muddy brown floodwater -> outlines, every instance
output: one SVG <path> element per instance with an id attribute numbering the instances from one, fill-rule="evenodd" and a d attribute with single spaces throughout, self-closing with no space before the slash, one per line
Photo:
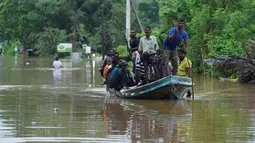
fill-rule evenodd
<path id="1" fill-rule="evenodd" d="M 255 142 L 255 85 L 242 85 L 225 81 L 211 80 L 209 79 L 205 80 L 197 75 L 194 79 L 195 83 L 195 100 L 154 101 L 152 100 L 129 100 L 106 96 L 104 87 L 101 86 L 101 78 L 97 70 L 101 63 L 100 58 L 92 60 L 82 60 L 60 59 L 65 68 L 59 71 L 51 69 L 52 63 L 52 58 L 38 58 L 26 59 L 22 57 L 0 57 L 0 143 L 25 142 L 119 142 L 135 142 L 140 143 L 145 142 L 180 143 L 178 142 L 197 143 L 250 142 Z"/>

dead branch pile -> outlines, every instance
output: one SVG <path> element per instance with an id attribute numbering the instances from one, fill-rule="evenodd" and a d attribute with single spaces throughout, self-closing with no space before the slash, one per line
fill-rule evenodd
<path id="1" fill-rule="evenodd" d="M 246 55 L 246 57 L 243 63 L 241 64 L 240 69 L 239 82 L 242 83 L 251 83 L 255 84 L 255 41 L 253 40 L 249 40 L 245 48 L 244 48 Z"/>
<path id="2" fill-rule="evenodd" d="M 219 72 L 224 74 L 226 78 L 227 77 L 228 77 L 234 73 L 239 73 L 239 81 L 240 83 L 244 83 L 255 84 L 255 41 L 253 40 L 249 40 L 247 43 L 247 44 L 244 49 L 245 53 L 246 56 L 242 58 L 243 57 L 230 57 L 224 59 L 223 62 L 218 62 L 218 64 L 217 64 Z"/>

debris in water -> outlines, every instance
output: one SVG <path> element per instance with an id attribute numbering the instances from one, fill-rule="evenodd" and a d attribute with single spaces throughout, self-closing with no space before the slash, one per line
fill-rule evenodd
<path id="1" fill-rule="evenodd" d="M 57 108 L 54 108 L 53 111 L 56 112 L 60 109 Z"/>
<path id="2" fill-rule="evenodd" d="M 37 123 L 34 121 L 30 123 L 33 125 L 35 125 Z"/>

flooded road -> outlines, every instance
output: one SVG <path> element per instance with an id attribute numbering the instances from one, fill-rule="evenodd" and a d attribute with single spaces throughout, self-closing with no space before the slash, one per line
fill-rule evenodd
<path id="1" fill-rule="evenodd" d="M 161 142 L 171 142 L 176 143 L 183 142 L 196 143 L 249 142 L 255 142 L 255 85 L 242 85 L 226 81 L 210 80 L 205 80 L 199 77 L 195 77 L 194 81 L 196 84 L 195 91 L 196 96 L 194 101 L 188 100 L 161 101 L 143 100 L 129 100 L 105 96 L 105 90 L 101 85 L 101 78 L 97 70 L 99 65 L 101 64 L 100 59 L 75 61 L 70 59 L 60 59 L 65 68 L 60 71 L 52 69 L 52 58 L 43 58 L 25 59 L 22 57 L 0 57 L 0 142 L 6 143 L 21 142 L 118 142 Z"/>

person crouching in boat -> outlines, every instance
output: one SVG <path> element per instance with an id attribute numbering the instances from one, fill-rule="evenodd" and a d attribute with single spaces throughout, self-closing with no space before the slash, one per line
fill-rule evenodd
<path id="1" fill-rule="evenodd" d="M 111 49 L 105 57 L 103 62 L 98 70 L 101 74 L 102 78 L 103 77 L 104 67 L 106 66 L 107 62 L 107 60 L 109 57 L 114 58 L 115 54 L 117 54 L 116 51 L 112 50 Z"/>
<path id="2" fill-rule="evenodd" d="M 190 77 L 191 79 L 191 70 L 192 64 L 190 60 L 185 56 L 185 51 L 183 49 L 179 49 L 178 52 L 179 62 L 178 66 L 178 70 L 177 75 L 180 76 Z"/>
<path id="3" fill-rule="evenodd" d="M 121 62 L 120 62 L 108 76 L 107 78 L 107 82 L 108 88 L 113 88 L 118 91 L 119 91 L 124 88 L 126 88 L 131 85 L 132 85 L 132 84 L 128 76 L 128 66 L 127 62 L 123 61 Z"/>
<path id="4" fill-rule="evenodd" d="M 105 79 L 104 81 L 105 78 L 104 73 L 105 66 L 107 65 L 107 61 L 110 57 L 112 59 L 112 63 L 110 67 L 108 67 L 108 72 L 105 73 L 107 73 L 106 75 L 112 71 L 118 63 L 119 61 L 119 55 L 116 51 L 115 53 L 112 53 L 108 54 L 108 55 L 104 61 L 103 62 L 100 68 L 99 67 L 99 72 L 100 72 L 103 79 L 103 81 L 102 85 L 106 84 L 105 83 Z"/>

